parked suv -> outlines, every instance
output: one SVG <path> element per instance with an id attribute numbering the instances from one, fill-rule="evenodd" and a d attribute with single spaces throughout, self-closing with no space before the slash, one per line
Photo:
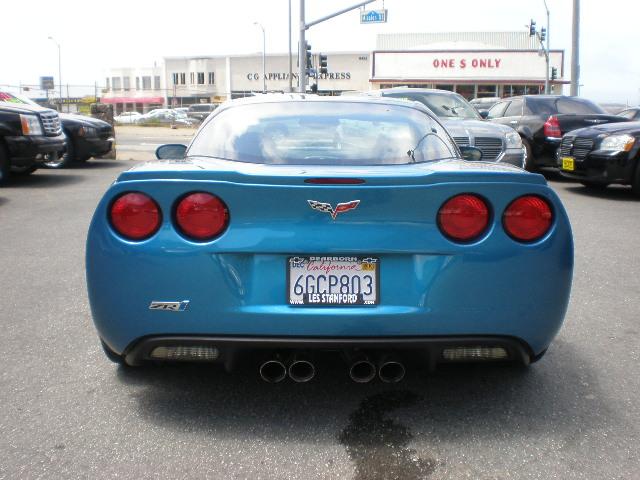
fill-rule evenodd
<path id="1" fill-rule="evenodd" d="M 493 106 L 488 112 L 487 117 L 490 121 L 512 127 L 522 136 L 522 142 L 527 151 L 526 169 L 532 171 L 541 168 L 557 168 L 556 153 L 563 135 L 569 131 L 584 127 L 614 122 L 627 121 L 624 117 L 607 114 L 601 107 L 586 99 L 568 96 L 534 95 L 527 95 L 517 97 L 507 98 Z"/>
<path id="2" fill-rule="evenodd" d="M 53 110 L 28 104 L 7 92 L 0 92 L 0 182 L 6 180 L 10 172 L 16 174 L 30 174 L 45 162 L 58 160 L 65 150 L 65 137 L 63 133 L 58 113 Z"/>
<path id="3" fill-rule="evenodd" d="M 217 108 L 217 104 L 194 104 L 189 106 L 187 113 L 188 117 L 195 119 L 201 122 L 212 112 Z"/>
<path id="4" fill-rule="evenodd" d="M 520 167 L 524 165 L 524 151 L 520 137 L 512 128 L 484 121 L 473 106 L 463 97 L 456 93 L 444 90 L 401 87 L 368 91 L 359 94 L 396 98 L 419 102 L 428 107 L 438 118 L 459 147 L 464 146 L 473 146 L 482 151 L 482 160 L 491 162 L 506 163 Z"/>
<path id="5" fill-rule="evenodd" d="M 78 114 L 60 113 L 59 116 L 63 132 L 66 137 L 66 150 L 62 156 L 44 163 L 49 168 L 62 168 L 74 162 L 84 162 L 90 158 L 107 155 L 115 148 L 115 135 L 113 127 L 109 123 L 102 120 Z M 37 106 L 34 101 L 24 96 L 14 95 L 15 98 L 27 104 Z"/>

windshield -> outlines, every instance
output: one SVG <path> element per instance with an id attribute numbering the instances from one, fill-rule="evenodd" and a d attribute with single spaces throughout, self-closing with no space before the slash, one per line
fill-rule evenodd
<path id="1" fill-rule="evenodd" d="M 527 97 L 526 104 L 528 109 L 535 115 L 571 114 L 606 114 L 605 110 L 589 100 L 579 98 L 559 97 Z"/>
<path id="2" fill-rule="evenodd" d="M 7 92 L 0 92 L 0 102 L 10 103 L 17 104 L 26 104 L 38 106 L 38 104 L 26 97 L 19 95 L 12 94 Z"/>
<path id="3" fill-rule="evenodd" d="M 399 92 L 384 95 L 396 98 L 401 98 L 414 101 L 418 101 L 425 105 L 439 117 L 448 118 L 481 119 L 477 112 L 464 98 L 457 94 L 453 93 L 445 93 L 431 92 L 427 93 Z"/>
<path id="4" fill-rule="evenodd" d="M 426 114 L 412 108 L 364 103 L 300 101 L 252 104 L 231 107 L 212 118 L 197 135 L 187 152 L 187 156 L 204 156 L 251 163 L 309 165 L 387 165 L 440 160 L 458 156 L 455 146 L 443 128 Z"/>

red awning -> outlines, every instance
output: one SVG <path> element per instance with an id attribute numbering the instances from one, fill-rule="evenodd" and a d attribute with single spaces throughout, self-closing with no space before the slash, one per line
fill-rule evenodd
<path id="1" fill-rule="evenodd" d="M 104 97 L 100 99 L 102 103 L 138 103 L 147 104 L 149 103 L 160 104 L 164 103 L 164 97 L 118 97 L 104 98 Z"/>

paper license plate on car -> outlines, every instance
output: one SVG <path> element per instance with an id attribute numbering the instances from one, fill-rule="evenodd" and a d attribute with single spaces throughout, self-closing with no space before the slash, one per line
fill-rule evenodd
<path id="1" fill-rule="evenodd" d="M 562 157 L 562 168 L 563 170 L 572 171 L 575 169 L 574 164 L 574 158 L 570 157 Z"/>
<path id="2" fill-rule="evenodd" d="M 375 257 L 363 256 L 297 256 L 288 258 L 287 267 L 288 301 L 290 305 L 325 306 L 378 305 L 379 297 L 378 293 L 380 260 Z"/>

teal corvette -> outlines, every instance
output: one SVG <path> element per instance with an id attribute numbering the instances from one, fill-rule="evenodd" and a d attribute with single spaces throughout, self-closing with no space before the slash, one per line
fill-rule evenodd
<path id="1" fill-rule="evenodd" d="M 300 383 L 314 378 L 318 354 L 341 354 L 353 381 L 400 381 L 405 373 L 405 357 L 419 357 L 431 368 L 445 362 L 494 361 L 530 363 L 542 357 L 560 328 L 569 300 L 573 263 L 572 233 L 564 208 L 543 177 L 514 167 L 481 162 L 481 152 L 471 147 L 458 148 L 442 125 L 420 104 L 385 98 L 333 98 L 298 95 L 266 95 L 224 104 L 205 121 L 188 147 L 173 145 L 158 147 L 157 159 L 122 173 L 100 201 L 88 233 L 86 261 L 89 297 L 96 328 L 109 359 L 131 366 L 160 361 L 221 362 L 230 370 L 239 358 L 254 361 L 262 378 L 273 383 L 288 377 Z"/>

